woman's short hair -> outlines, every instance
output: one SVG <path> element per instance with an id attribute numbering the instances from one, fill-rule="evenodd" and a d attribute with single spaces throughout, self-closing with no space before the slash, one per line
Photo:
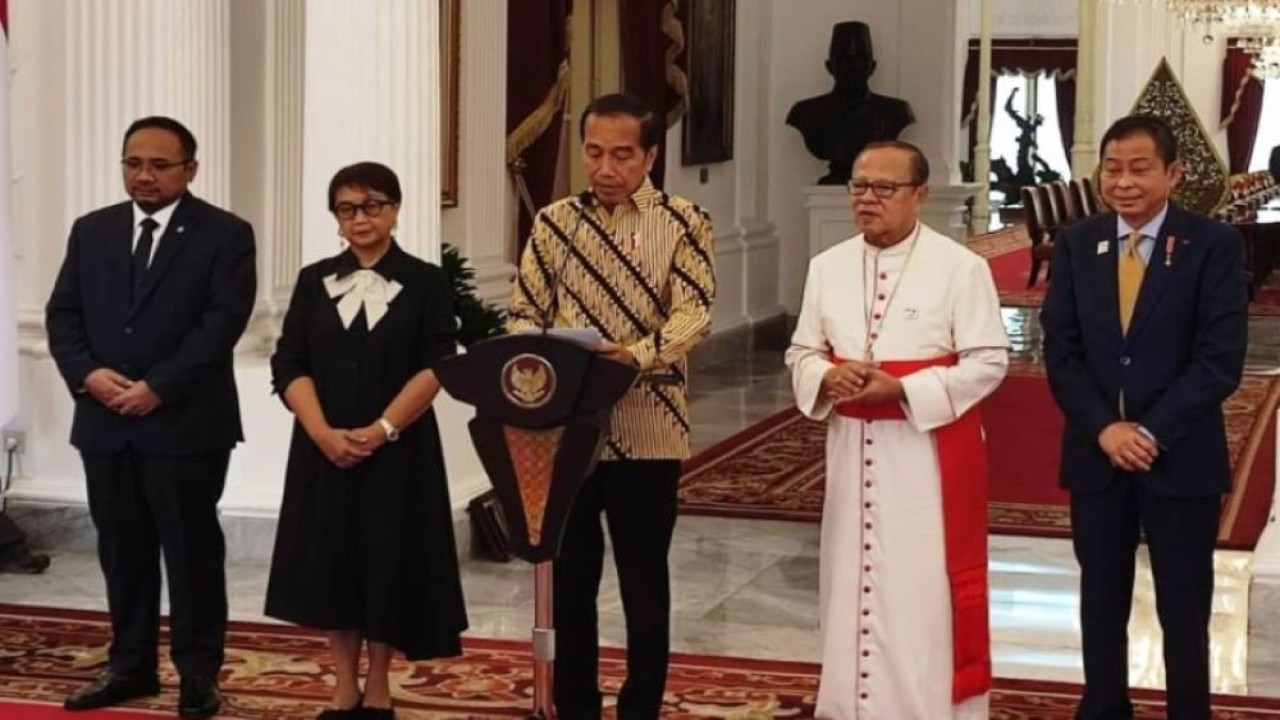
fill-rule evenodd
<path id="1" fill-rule="evenodd" d="M 337 171 L 330 182 L 328 190 L 328 207 L 330 212 L 334 212 L 336 205 L 336 194 L 340 188 L 350 186 L 358 187 L 383 194 L 398 206 L 401 202 L 403 196 L 397 175 L 389 167 L 377 162 L 367 161 L 346 166 Z"/>

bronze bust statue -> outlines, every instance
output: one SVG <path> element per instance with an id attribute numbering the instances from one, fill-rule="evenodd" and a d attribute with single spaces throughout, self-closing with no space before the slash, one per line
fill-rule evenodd
<path id="1" fill-rule="evenodd" d="M 798 101 L 789 111 L 786 122 L 800 131 L 807 149 L 816 157 L 828 161 L 829 172 L 817 180 L 818 184 L 845 184 L 849 179 L 853 162 L 860 151 L 870 142 L 896 139 L 903 129 L 915 121 L 911 108 L 906 101 L 870 92 L 868 81 L 876 66 L 873 56 L 869 26 L 858 21 L 836 23 L 833 29 L 828 58 L 824 65 L 836 81 L 831 93 Z"/>

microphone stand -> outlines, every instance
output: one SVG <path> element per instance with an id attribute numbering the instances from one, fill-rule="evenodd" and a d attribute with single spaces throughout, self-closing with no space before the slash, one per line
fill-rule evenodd
<path id="1" fill-rule="evenodd" d="M 531 645 L 533 660 L 533 707 L 531 715 L 526 716 L 526 720 L 555 720 L 553 689 L 555 650 L 553 561 L 547 560 L 534 564 L 534 586 L 535 614 L 534 625 L 531 631 Z M 587 209 L 595 203 L 589 189 L 578 195 L 576 219 L 568 238 L 568 244 L 549 288 L 549 297 L 542 324 L 542 334 L 546 335 L 554 325 L 559 303 L 558 295 L 564 273 L 576 247 L 577 235 L 586 216 Z"/>

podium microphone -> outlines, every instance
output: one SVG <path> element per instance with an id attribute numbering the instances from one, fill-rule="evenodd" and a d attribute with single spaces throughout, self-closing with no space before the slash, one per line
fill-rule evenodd
<path id="1" fill-rule="evenodd" d="M 550 285 L 548 305 L 543 317 L 542 330 L 544 335 L 553 326 L 558 308 L 559 301 L 558 292 L 569 261 L 576 247 L 576 239 L 582 223 L 586 218 L 587 209 L 595 205 L 595 197 L 590 187 L 576 196 L 576 204 L 571 203 L 576 210 L 576 217 L 572 230 L 568 236 L 568 246 Z"/>

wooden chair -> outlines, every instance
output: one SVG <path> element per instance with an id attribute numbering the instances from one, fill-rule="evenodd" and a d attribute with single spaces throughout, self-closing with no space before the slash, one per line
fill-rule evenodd
<path id="1" fill-rule="evenodd" d="M 1076 203 L 1072 201 L 1072 194 L 1065 181 L 1057 180 L 1048 184 L 1048 190 L 1056 206 L 1058 213 L 1059 226 L 1064 227 L 1072 224 L 1081 219 L 1083 216 Z"/>
<path id="2" fill-rule="evenodd" d="M 1100 212 L 1100 210 L 1098 198 L 1094 191 L 1092 180 L 1088 177 L 1081 177 L 1079 180 L 1079 185 L 1081 196 L 1081 201 L 1087 216 L 1091 216 Z"/>
<path id="3" fill-rule="evenodd" d="M 1076 220 L 1086 219 L 1090 214 L 1086 209 L 1084 202 L 1083 192 L 1080 181 L 1074 177 L 1068 184 L 1065 190 L 1068 206 L 1071 208 Z"/>
<path id="4" fill-rule="evenodd" d="M 1047 264 L 1051 258 L 1053 246 L 1052 235 L 1046 223 L 1050 219 L 1047 202 L 1040 186 L 1024 186 L 1020 191 L 1027 230 L 1031 243 L 1030 249 L 1032 262 L 1027 287 L 1032 288 L 1037 281 L 1041 265 Z M 1046 280 L 1050 274 L 1046 270 Z"/>

